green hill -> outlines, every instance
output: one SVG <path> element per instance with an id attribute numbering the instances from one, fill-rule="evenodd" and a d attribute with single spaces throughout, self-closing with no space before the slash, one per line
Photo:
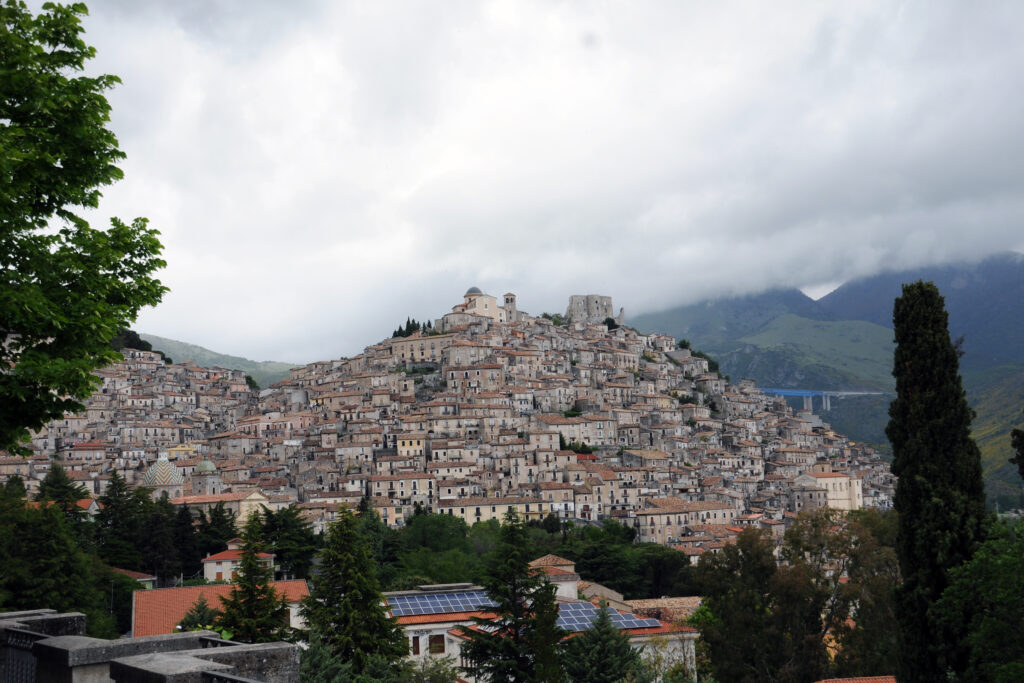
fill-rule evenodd
<path id="1" fill-rule="evenodd" d="M 741 344 L 750 345 L 762 351 L 773 351 L 789 354 L 792 361 L 803 367 L 827 369 L 835 379 L 814 388 L 827 389 L 867 389 L 890 390 L 894 386 L 891 371 L 893 347 L 893 335 L 891 330 L 869 322 L 859 321 L 833 321 L 811 320 L 787 313 L 773 319 L 758 331 L 738 339 Z"/>
<path id="2" fill-rule="evenodd" d="M 1016 364 L 991 368 L 984 372 L 965 373 L 964 382 L 968 399 L 976 413 L 972 426 L 972 434 L 982 452 L 982 463 L 988 498 L 998 500 L 1003 506 L 1024 506 L 1024 494 L 1016 467 L 1007 463 L 1012 451 L 1009 434 L 1013 428 L 1024 425 L 1024 417 L 1021 412 L 1024 407 L 1024 365 Z"/>
<path id="3" fill-rule="evenodd" d="M 266 387 L 287 377 L 289 369 L 296 366 L 295 364 L 271 361 L 255 361 L 240 357 L 223 354 L 199 346 L 148 334 L 139 334 L 140 337 L 151 344 L 155 350 L 161 351 L 176 361 L 192 360 L 202 367 L 220 367 L 243 371 L 252 376 L 261 387 Z"/>
<path id="4" fill-rule="evenodd" d="M 705 350 L 719 362 L 722 373 L 735 378 L 750 378 L 763 387 L 821 390 L 877 390 L 884 394 L 833 400 L 831 410 L 821 415 L 837 429 L 856 440 L 887 446 L 884 433 L 893 389 L 891 370 L 893 347 L 891 316 L 894 298 L 899 295 L 901 283 L 922 279 L 935 281 L 945 297 L 952 337 L 963 337 L 961 371 L 970 404 L 977 412 L 973 431 L 981 449 L 989 498 L 1018 505 L 1024 492 L 1016 470 L 1006 463 L 1010 453 L 1009 430 L 1024 423 L 1024 307 L 1024 256 L 1012 253 L 995 255 L 975 264 L 956 264 L 881 274 L 846 283 L 816 303 L 796 290 L 774 290 L 762 294 L 711 300 L 630 318 L 630 324 L 641 331 L 655 331 L 689 339 L 693 347 Z"/>

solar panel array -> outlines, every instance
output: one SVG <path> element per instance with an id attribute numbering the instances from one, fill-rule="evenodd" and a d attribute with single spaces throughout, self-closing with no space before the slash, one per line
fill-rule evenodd
<path id="1" fill-rule="evenodd" d="M 483 591 L 461 591 L 388 596 L 387 602 L 393 616 L 398 617 L 404 616 L 442 614 L 477 611 L 494 607 L 496 603 L 489 599 Z M 597 608 L 588 602 L 559 603 L 558 626 L 566 631 L 577 632 L 589 629 L 598 616 Z M 615 627 L 621 629 L 650 628 L 661 626 L 657 619 L 640 618 L 630 613 L 621 613 L 611 608 L 606 608 Z"/>
<path id="2" fill-rule="evenodd" d="M 583 631 L 589 629 L 598 616 L 597 608 L 589 602 L 573 602 L 571 603 L 559 603 L 560 611 L 557 626 L 565 630 L 573 632 Z M 616 609 L 606 608 L 615 627 L 621 629 L 650 628 L 660 626 L 660 622 L 656 619 L 641 618 L 631 613 L 619 613 Z"/>
<path id="3" fill-rule="evenodd" d="M 481 609 L 493 607 L 495 603 L 487 597 L 483 591 L 465 591 L 461 592 L 446 592 L 434 594 L 427 593 L 411 595 L 388 596 L 387 602 L 394 617 L 416 615 L 443 614 L 448 613 L 477 611 Z"/>

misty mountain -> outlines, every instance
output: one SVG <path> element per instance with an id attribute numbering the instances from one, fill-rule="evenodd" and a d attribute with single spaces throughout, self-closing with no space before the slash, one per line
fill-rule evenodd
<path id="1" fill-rule="evenodd" d="M 690 339 L 706 350 L 719 350 L 733 345 L 736 340 L 760 330 L 771 321 L 784 314 L 789 314 L 814 320 L 831 320 L 833 316 L 798 289 L 780 289 L 753 295 L 708 300 L 692 305 L 678 307 L 657 313 L 643 314 L 630 318 L 629 324 L 640 330 L 656 331 L 676 337 Z"/>
<path id="2" fill-rule="evenodd" d="M 639 330 L 660 332 L 689 339 L 694 348 L 703 349 L 719 361 L 722 373 L 735 378 L 752 378 L 759 386 L 827 390 L 881 390 L 881 395 L 832 401 L 832 410 L 822 416 L 852 438 L 884 446 L 888 404 L 894 394 L 891 368 L 893 351 L 892 308 L 902 284 L 920 279 L 934 281 L 945 298 L 953 338 L 964 336 L 961 370 L 968 398 L 977 413 L 973 432 L 982 450 L 989 497 L 1005 496 L 1009 501 L 1021 495 L 1020 479 L 1006 463 L 1009 454 L 1009 430 L 1021 424 L 1024 392 L 1024 255 L 1006 252 L 973 264 L 965 263 L 885 273 L 846 283 L 817 302 L 796 290 L 776 290 L 757 295 L 718 299 L 635 317 L 627 321 Z"/>
<path id="3" fill-rule="evenodd" d="M 950 318 L 950 333 L 955 338 L 964 336 L 964 369 L 976 370 L 1007 363 L 1024 363 L 1024 254 L 1005 253 L 993 256 L 974 264 L 957 264 L 881 274 L 846 283 L 816 302 L 832 319 L 866 321 L 891 328 L 893 300 L 900 294 L 902 283 L 922 280 L 935 282 L 944 297 Z"/>

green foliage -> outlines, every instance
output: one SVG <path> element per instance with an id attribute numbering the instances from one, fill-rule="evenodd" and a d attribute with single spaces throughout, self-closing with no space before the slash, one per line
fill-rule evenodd
<path id="1" fill-rule="evenodd" d="M 221 615 L 220 611 L 210 606 L 204 595 L 200 595 L 196 601 L 178 624 L 178 628 L 183 631 L 202 630 L 208 626 L 214 624 L 220 619 Z"/>
<path id="2" fill-rule="evenodd" d="M 161 585 L 166 585 L 180 574 L 182 569 L 178 548 L 175 544 L 175 531 L 176 511 L 164 494 L 150 507 L 142 526 L 139 542 L 144 570 L 156 576 Z"/>
<path id="3" fill-rule="evenodd" d="M 477 678 L 515 682 L 540 681 L 558 681 L 561 677 L 558 647 L 564 632 L 557 628 L 557 610 L 554 587 L 540 574 L 530 571 L 529 562 L 534 558 L 528 542 L 527 527 L 514 510 L 510 510 L 503 521 L 497 546 L 488 558 L 484 586 L 488 595 L 496 604 L 494 618 L 474 617 L 474 627 L 459 627 L 467 640 L 462 649 L 463 656 L 469 663 L 468 670 Z"/>
<path id="4" fill-rule="evenodd" d="M 100 509 L 95 518 L 95 536 L 99 556 L 111 566 L 136 571 L 143 571 L 143 562 L 140 544 L 143 538 L 143 528 L 152 504 L 149 495 L 149 489 L 143 488 L 131 490 L 124 479 L 114 469 L 103 495 L 99 496 Z"/>
<path id="5" fill-rule="evenodd" d="M 1011 444 L 1015 454 L 1008 462 L 1017 466 L 1020 477 L 1024 480 L 1024 430 L 1018 429 L 1013 429 L 1011 436 Z"/>
<path id="6" fill-rule="evenodd" d="M 210 508 L 208 517 L 203 511 L 199 512 L 198 521 L 197 540 L 201 556 L 219 552 L 226 549 L 226 543 L 237 535 L 234 512 L 226 508 L 223 502 L 218 502 L 214 507 Z"/>
<path id="7" fill-rule="evenodd" d="M 552 314 L 544 312 L 541 317 L 547 319 L 551 321 L 554 326 L 560 327 L 566 325 L 570 320 L 564 316 L 560 314 Z"/>
<path id="8" fill-rule="evenodd" d="M 0 92 L 0 329 L 5 339 L 0 352 L 0 449 L 28 455 L 23 443 L 48 421 L 82 409 L 82 401 L 94 391 L 100 381 L 91 372 L 119 358 L 108 342 L 122 328 L 128 327 L 143 306 L 158 304 L 166 289 L 151 274 L 165 264 L 159 257 L 162 246 L 143 218 L 126 224 L 114 218 L 108 231 L 93 230 L 78 213 L 98 205 L 101 189 L 123 176 L 115 164 L 124 158 L 108 125 L 110 107 L 103 93 L 119 81 L 115 76 L 81 76 L 95 51 L 82 40 L 80 16 L 86 12 L 85 5 L 45 5 L 40 15 L 33 15 L 24 4 L 8 0 L 0 8 L 0 51 L 3 55 L 4 72 Z"/>
<path id="9" fill-rule="evenodd" d="M 219 367 L 243 371 L 248 374 L 262 387 L 267 387 L 288 377 L 290 368 L 294 367 L 293 363 L 273 361 L 255 361 L 242 357 L 220 353 L 197 345 L 149 334 L 141 334 L 141 338 L 151 343 L 155 349 L 181 360 L 191 360 L 201 367 Z"/>
<path id="10" fill-rule="evenodd" d="M 283 573 L 292 578 L 307 578 L 317 549 L 317 539 L 310 525 L 296 507 L 288 507 L 275 512 L 268 509 L 264 509 L 263 537 L 269 547 L 269 551 L 274 553 Z"/>
<path id="11" fill-rule="evenodd" d="M 990 538 L 979 547 L 972 559 L 950 572 L 950 584 L 933 608 L 935 619 L 945 631 L 951 634 L 966 633 L 967 665 L 961 673 L 962 681 L 1019 681 L 1024 679 L 1024 641 L 1021 637 L 1021 626 L 1024 622 L 1024 536 L 1019 525 L 1015 529 L 1003 524 L 997 524 L 990 531 Z"/>
<path id="12" fill-rule="evenodd" d="M 329 526 L 323 548 L 319 554 L 319 571 L 311 576 L 310 594 L 303 602 L 301 610 L 310 631 L 316 634 L 327 649 L 351 662 L 355 673 L 363 673 L 374 654 L 394 663 L 407 653 L 407 643 L 400 626 L 386 614 L 369 544 L 359 531 L 359 521 L 349 510 L 339 512 L 338 520 Z"/>
<path id="13" fill-rule="evenodd" d="M 619 325 L 613 317 L 606 317 L 603 322 L 609 331 L 612 331 L 619 328 Z"/>
<path id="14" fill-rule="evenodd" d="M 113 350 L 118 351 L 125 348 L 147 351 L 154 351 L 151 343 L 142 338 L 138 333 L 133 330 L 126 328 L 121 328 L 115 336 L 110 341 L 110 345 Z M 157 353 L 165 363 L 173 363 L 173 359 L 168 356 L 162 351 L 156 349 L 155 353 Z"/>
<path id="15" fill-rule="evenodd" d="M 88 490 L 82 485 L 75 482 L 69 477 L 63 467 L 57 463 L 53 463 L 46 475 L 42 480 L 34 497 L 35 501 L 50 501 L 57 505 L 69 518 L 78 519 L 81 515 L 81 511 L 76 502 L 90 497 Z"/>
<path id="16" fill-rule="evenodd" d="M 235 639 L 248 643 L 269 642 L 288 639 L 291 630 L 288 625 L 289 611 L 283 596 L 278 595 L 271 585 L 273 570 L 259 561 L 258 553 L 264 552 L 261 537 L 262 530 L 258 514 L 253 513 L 246 522 L 242 536 L 243 542 L 238 570 L 229 596 L 221 599 L 221 615 L 215 624 L 233 632 Z"/>
<path id="17" fill-rule="evenodd" d="M 979 450 L 970 436 L 971 410 L 967 403 L 958 372 L 958 353 L 950 338 L 943 300 L 934 284 L 919 282 L 903 286 L 903 295 L 896 299 L 893 316 L 896 344 L 894 368 L 897 396 L 890 408 L 890 421 L 886 431 L 893 448 L 892 472 L 898 477 L 894 506 L 900 516 L 897 549 L 903 582 L 898 592 L 898 607 L 901 680 L 933 681 L 946 677 L 947 671 L 962 672 L 967 666 L 966 633 L 945 631 L 943 637 L 937 637 L 938 627 L 928 610 L 949 584 L 951 570 L 968 561 L 983 537 L 984 495 Z"/>
<path id="18" fill-rule="evenodd" d="M 116 637 L 117 629 L 108 611 L 108 597 L 112 586 L 100 583 L 95 571 L 97 566 L 82 549 L 76 537 L 75 526 L 56 505 L 29 506 L 24 500 L 1 500 L 0 505 L 0 555 L 3 559 L 0 572 L 0 609 L 7 611 L 45 607 L 60 611 L 79 611 L 86 614 L 89 635 L 100 637 Z"/>
<path id="19" fill-rule="evenodd" d="M 245 380 L 248 388 L 254 391 L 260 391 L 260 386 L 254 377 L 250 374 L 245 374 Z"/>
<path id="20" fill-rule="evenodd" d="M 411 318 L 407 318 L 405 325 L 398 327 L 392 334 L 392 338 L 403 338 L 408 337 L 417 332 L 420 332 L 425 335 L 430 335 L 433 331 L 433 327 L 430 321 L 421 323 Z"/>
<path id="21" fill-rule="evenodd" d="M 640 656 L 630 645 L 628 636 L 612 624 L 609 609 L 603 604 L 597 618 L 589 629 L 578 635 L 569 639 L 565 646 L 563 658 L 565 671 L 570 681 L 584 683 L 616 683 L 639 671 L 641 663 Z"/>

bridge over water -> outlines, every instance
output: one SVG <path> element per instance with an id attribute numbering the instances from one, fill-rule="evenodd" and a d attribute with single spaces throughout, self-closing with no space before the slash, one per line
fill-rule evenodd
<path id="1" fill-rule="evenodd" d="M 813 410 L 813 401 L 815 397 L 821 397 L 823 412 L 831 409 L 831 399 L 867 395 L 884 395 L 882 391 L 832 390 L 798 389 L 768 388 L 759 388 L 763 393 L 787 397 L 803 397 L 804 409 L 809 411 Z"/>

